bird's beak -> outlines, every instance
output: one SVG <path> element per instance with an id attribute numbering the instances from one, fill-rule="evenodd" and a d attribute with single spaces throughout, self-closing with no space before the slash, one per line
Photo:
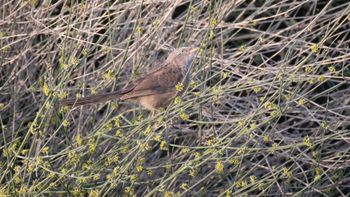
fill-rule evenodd
<path id="1" fill-rule="evenodd" d="M 196 48 L 191 48 L 189 52 L 191 54 L 195 54 L 199 51 L 199 47 L 194 47 Z"/>

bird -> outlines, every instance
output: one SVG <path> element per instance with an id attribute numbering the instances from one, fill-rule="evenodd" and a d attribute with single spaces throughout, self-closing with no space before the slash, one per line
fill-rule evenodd
<path id="1" fill-rule="evenodd" d="M 115 99 L 130 101 L 141 105 L 152 112 L 168 106 L 176 96 L 182 94 L 189 82 L 189 71 L 195 55 L 198 51 L 198 48 L 194 47 L 181 47 L 174 50 L 168 55 L 167 59 L 154 70 L 134 80 L 127 86 L 119 90 L 85 97 L 76 99 L 68 99 L 61 102 L 62 106 L 78 106 L 96 103 L 103 102 Z M 181 83 L 183 87 L 183 91 L 177 91 L 175 86 Z"/>

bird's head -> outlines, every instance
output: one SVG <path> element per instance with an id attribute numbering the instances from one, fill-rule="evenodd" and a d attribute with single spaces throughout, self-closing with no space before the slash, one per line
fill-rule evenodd
<path id="1" fill-rule="evenodd" d="M 174 65 L 183 67 L 186 71 L 188 70 L 196 53 L 198 50 L 198 48 L 190 47 L 182 47 L 176 49 L 172 52 L 169 55 L 166 61 L 173 64 Z"/>

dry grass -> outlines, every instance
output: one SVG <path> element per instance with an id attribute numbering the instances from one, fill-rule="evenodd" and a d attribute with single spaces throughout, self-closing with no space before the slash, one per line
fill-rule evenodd
<path id="1" fill-rule="evenodd" d="M 214 1 L 184 0 L 90 1 L 2 1 L 0 9 L 0 122 L 1 127 L 0 148 L 0 195 L 21 196 L 73 196 L 99 195 L 174 196 L 350 196 L 350 96 L 349 86 L 350 72 L 350 3 L 346 1 L 297 0 L 267 1 L 220 0 Z M 160 63 L 172 48 L 180 46 L 200 46 L 201 50 L 192 69 L 193 82 L 185 95 L 175 103 L 153 117 L 144 109 L 133 104 L 115 101 L 108 103 L 71 109 L 56 106 L 59 99 L 119 89 L 143 72 Z"/>

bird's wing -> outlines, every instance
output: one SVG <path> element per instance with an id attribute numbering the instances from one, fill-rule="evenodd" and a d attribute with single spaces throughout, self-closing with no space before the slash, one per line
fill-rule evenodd
<path id="1" fill-rule="evenodd" d="M 175 91 L 175 85 L 182 81 L 184 76 L 182 71 L 179 67 L 168 65 L 164 65 L 159 68 L 138 79 L 136 79 L 133 83 L 128 86 L 124 88 L 125 92 L 121 99 L 129 99 L 138 97 L 143 96 L 147 96 Z"/>

